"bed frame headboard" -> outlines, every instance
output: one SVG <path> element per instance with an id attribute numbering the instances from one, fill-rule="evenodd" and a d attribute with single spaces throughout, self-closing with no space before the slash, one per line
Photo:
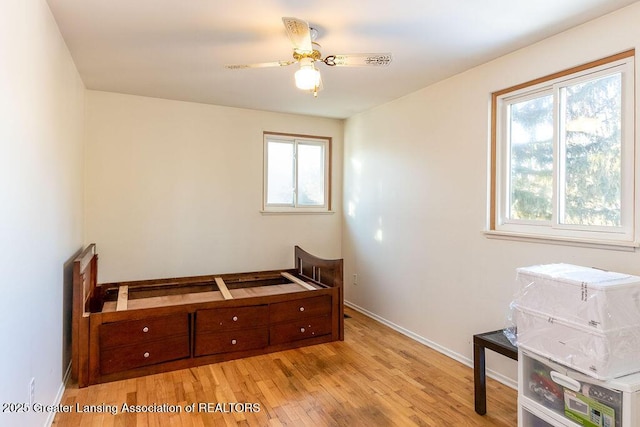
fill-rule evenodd
<path id="1" fill-rule="evenodd" d="M 79 255 L 73 261 L 73 287 L 72 320 L 72 367 L 71 372 L 72 378 L 77 378 L 80 387 L 88 386 L 89 368 L 87 363 L 89 348 L 88 343 L 90 314 L 97 301 L 96 291 L 97 281 L 97 256 L 95 244 L 91 244 Z M 83 292 L 79 292 L 81 286 Z"/>

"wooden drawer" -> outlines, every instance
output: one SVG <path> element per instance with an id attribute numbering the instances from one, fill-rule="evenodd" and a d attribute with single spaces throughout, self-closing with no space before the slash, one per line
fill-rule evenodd
<path id="1" fill-rule="evenodd" d="M 271 304 L 270 307 L 270 324 L 286 321 L 314 317 L 331 314 L 331 296 L 327 295 L 320 296 Z"/>
<path id="2" fill-rule="evenodd" d="M 100 327 L 100 344 L 102 349 L 125 345 L 129 345 L 152 341 L 176 335 L 183 335 L 188 336 L 189 327 L 188 320 L 188 314 L 184 313 L 171 315 L 140 320 L 124 321 L 102 324 Z"/>
<path id="3" fill-rule="evenodd" d="M 102 350 L 100 356 L 100 365 L 102 374 L 107 374 L 159 363 L 177 359 L 189 357 L 189 339 L 188 335 L 169 338 L 164 340 L 106 349 Z"/>
<path id="4" fill-rule="evenodd" d="M 200 310 L 196 312 L 196 324 L 195 329 L 197 334 L 204 332 L 224 332 L 235 329 L 245 329 L 268 325 L 268 305 L 261 305 L 259 306 Z"/>
<path id="5" fill-rule="evenodd" d="M 321 336 L 330 334 L 332 330 L 332 323 L 330 315 L 300 320 L 294 322 L 278 324 L 270 327 L 270 344 L 274 345 L 288 342 Z"/>
<path id="6" fill-rule="evenodd" d="M 266 327 L 244 330 L 239 330 L 221 333 L 200 333 L 196 335 L 195 342 L 195 356 L 207 355 L 245 350 L 263 348 L 268 345 L 268 328 Z"/>

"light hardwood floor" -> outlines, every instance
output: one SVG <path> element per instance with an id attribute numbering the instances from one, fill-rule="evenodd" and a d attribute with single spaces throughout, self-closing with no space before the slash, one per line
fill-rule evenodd
<path id="1" fill-rule="evenodd" d="M 517 392 L 491 379 L 487 380 L 487 414 L 483 417 L 474 412 L 472 369 L 406 337 L 355 311 L 345 309 L 350 318 L 345 319 L 345 341 L 320 345 L 155 375 L 92 386 L 79 390 L 75 384 L 68 385 L 61 402 L 73 410 L 69 413 L 58 413 L 54 421 L 54 426 L 352 426 L 493 426 L 512 427 L 517 425 Z M 122 405 L 175 405 L 181 413 L 144 413 L 122 412 Z M 89 412 L 77 412 L 76 407 L 83 409 L 84 405 L 98 405 Z M 194 403 L 195 413 L 188 412 Z M 108 411 L 115 407 L 116 415 Z M 97 409 L 107 409 L 101 414 Z"/>

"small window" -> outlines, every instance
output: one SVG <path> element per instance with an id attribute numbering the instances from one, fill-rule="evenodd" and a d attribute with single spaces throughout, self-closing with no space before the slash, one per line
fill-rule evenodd
<path id="1" fill-rule="evenodd" d="M 264 212 L 328 212 L 330 208 L 330 162 L 331 138 L 265 133 L 264 138 Z"/>
<path id="2" fill-rule="evenodd" d="M 635 230 L 634 115 L 634 52 L 630 51 L 492 94 L 492 177 L 490 231 L 514 235 L 586 242 L 636 246 Z"/>

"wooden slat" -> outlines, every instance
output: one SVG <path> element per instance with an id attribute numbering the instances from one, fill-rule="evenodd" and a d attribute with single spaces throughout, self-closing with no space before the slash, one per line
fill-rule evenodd
<path id="1" fill-rule="evenodd" d="M 81 277 L 82 289 L 82 303 L 83 311 L 86 311 L 86 304 L 91 296 L 92 289 L 89 275 L 85 272 Z"/>
<path id="2" fill-rule="evenodd" d="M 286 272 L 282 272 L 281 275 L 291 281 L 309 290 L 317 290 L 317 288 L 302 280 Z"/>
<path id="3" fill-rule="evenodd" d="M 127 310 L 128 304 L 128 287 L 129 286 L 125 285 L 124 286 L 120 286 L 118 290 L 118 295 L 116 307 L 116 311 L 123 311 Z"/>
<path id="4" fill-rule="evenodd" d="M 279 285 L 274 285 L 258 287 L 241 288 L 229 290 L 235 298 L 238 299 L 242 298 L 261 297 L 272 295 L 280 295 L 290 293 L 299 292 L 300 288 L 299 285 L 292 283 L 287 283 Z"/>
<path id="5" fill-rule="evenodd" d="M 217 285 L 225 300 L 233 299 L 233 297 L 229 291 L 223 279 L 219 277 L 215 277 L 214 279 Z"/>

